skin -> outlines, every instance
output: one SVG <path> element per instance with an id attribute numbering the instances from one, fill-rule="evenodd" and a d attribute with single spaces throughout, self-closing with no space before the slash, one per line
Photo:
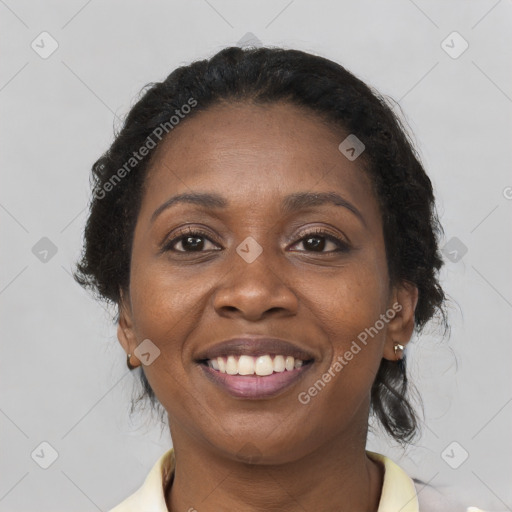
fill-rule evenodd
<path id="1" fill-rule="evenodd" d="M 406 345 L 413 332 L 418 289 L 407 283 L 391 287 L 388 276 L 381 215 L 360 157 L 351 163 L 337 148 L 347 134 L 290 104 L 257 105 L 223 103 L 182 121 L 154 153 L 133 238 L 130 287 L 121 300 L 118 339 L 129 354 L 147 337 L 160 349 L 160 356 L 143 368 L 154 392 L 167 411 L 177 461 L 174 483 L 165 496 L 170 511 L 185 511 L 193 507 L 202 512 L 225 510 L 263 511 L 272 510 L 377 511 L 384 470 L 365 453 L 371 386 L 382 358 L 395 360 L 394 341 Z M 206 379 L 193 357 L 199 350 L 231 337 L 247 333 L 273 336 L 297 341 L 315 354 L 316 360 L 301 381 L 274 398 L 253 401 L 232 397 Z M 343 356 L 360 334 L 396 303 L 403 308 L 306 406 L 297 401 L 298 392 L 306 391 Z M 365 222 L 347 208 L 326 204 L 283 215 L 279 208 L 282 198 L 291 193 L 335 191 L 359 210 Z M 151 223 L 152 213 L 172 196 L 191 191 L 220 193 L 229 203 L 229 207 L 215 210 L 181 202 L 164 211 Z M 164 242 L 176 237 L 185 223 L 206 230 L 208 236 L 199 235 L 199 251 L 182 239 L 175 241 L 174 251 L 159 252 Z M 261 245 L 263 252 L 252 264 L 244 261 L 235 249 L 249 235 Z M 334 252 L 336 244 L 313 233 L 320 227 L 349 244 L 349 252 Z M 142 364 L 132 355 L 132 364 Z"/>

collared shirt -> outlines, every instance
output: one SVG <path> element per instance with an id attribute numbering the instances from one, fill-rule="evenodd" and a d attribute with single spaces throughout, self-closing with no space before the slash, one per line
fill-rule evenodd
<path id="1" fill-rule="evenodd" d="M 368 457 L 380 463 L 384 470 L 383 484 L 379 503 L 378 512 L 419 512 L 442 511 L 439 508 L 419 507 L 417 489 L 412 479 L 407 475 L 403 469 L 386 456 L 367 450 Z M 165 500 L 165 491 L 174 474 L 175 462 L 174 450 L 170 449 L 160 457 L 147 476 L 143 484 L 139 489 L 120 504 L 108 512 L 168 512 Z M 485 512 L 473 507 L 470 507 L 471 512 Z M 450 512 L 457 512 L 464 509 L 449 508 Z"/>

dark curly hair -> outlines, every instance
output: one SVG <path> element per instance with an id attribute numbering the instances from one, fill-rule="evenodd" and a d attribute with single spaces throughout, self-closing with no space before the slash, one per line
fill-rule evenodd
<path id="1" fill-rule="evenodd" d="M 359 161 L 371 180 L 382 217 L 387 261 L 391 285 L 405 280 L 417 286 L 419 293 L 415 314 L 415 330 L 419 332 L 439 312 L 446 330 L 445 295 L 438 281 L 438 273 L 443 263 L 438 247 L 438 237 L 443 231 L 438 219 L 431 181 L 425 172 L 413 144 L 401 122 L 382 96 L 340 65 L 325 58 L 296 50 L 277 48 L 248 48 L 228 47 L 206 59 L 176 69 L 162 82 L 149 84 L 129 113 L 110 148 L 93 164 L 92 185 L 94 190 L 84 236 L 84 249 L 73 275 L 77 282 L 111 304 L 120 305 L 121 293 L 128 290 L 132 239 L 140 207 L 147 169 L 154 151 L 141 149 L 158 147 L 164 135 L 172 131 L 183 111 L 189 117 L 216 104 L 227 102 L 250 102 L 257 104 L 287 102 L 313 113 L 319 118 L 348 133 L 355 134 L 366 145 Z M 382 360 L 371 391 L 371 411 L 394 439 L 404 445 L 417 434 L 419 422 L 409 398 L 410 392 L 404 359 L 397 362 Z M 140 367 L 139 371 L 143 390 L 140 398 L 149 398 L 152 405 L 160 405 Z M 119 321 L 119 309 L 115 321 Z"/>

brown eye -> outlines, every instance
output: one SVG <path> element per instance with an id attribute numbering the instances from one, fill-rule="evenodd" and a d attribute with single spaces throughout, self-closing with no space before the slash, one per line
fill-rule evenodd
<path id="1" fill-rule="evenodd" d="M 164 251 L 187 252 L 202 252 L 206 250 L 213 250 L 207 246 L 209 244 L 215 247 L 215 246 L 207 234 L 197 229 L 188 228 L 185 232 L 182 232 L 166 243 L 163 249 Z M 180 246 L 181 244 L 181 248 L 177 248 Z"/>
<path id="2" fill-rule="evenodd" d="M 323 230 L 317 230 L 308 234 L 307 234 L 300 239 L 298 243 L 302 243 L 307 252 L 329 253 L 336 252 L 348 252 L 350 248 L 346 242 L 330 233 Z"/>

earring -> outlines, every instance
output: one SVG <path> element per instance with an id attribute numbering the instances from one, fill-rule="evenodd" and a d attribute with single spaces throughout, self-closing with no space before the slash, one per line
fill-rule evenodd
<path id="1" fill-rule="evenodd" d="M 397 361 L 402 358 L 397 356 L 397 351 L 403 351 L 405 347 L 403 347 L 405 346 L 398 343 L 395 343 L 394 346 L 394 350 L 395 358 Z"/>
<path id="2" fill-rule="evenodd" d="M 129 370 L 132 370 L 136 368 L 136 366 L 132 365 L 130 360 L 131 358 L 131 354 L 127 354 L 127 368 L 128 366 Z"/>

